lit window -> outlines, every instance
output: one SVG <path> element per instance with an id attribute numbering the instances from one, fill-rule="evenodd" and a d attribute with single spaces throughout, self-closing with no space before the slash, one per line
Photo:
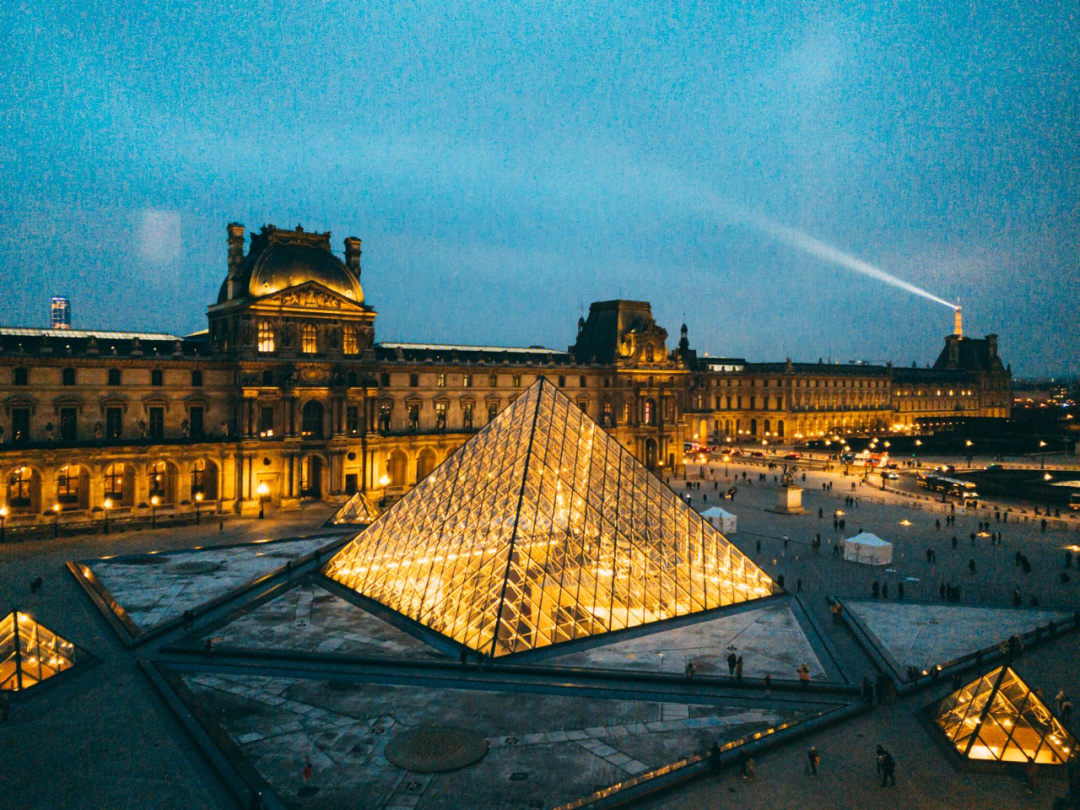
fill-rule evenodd
<path id="1" fill-rule="evenodd" d="M 301 352 L 307 354 L 312 354 L 316 353 L 318 349 L 317 330 L 313 324 L 304 324 L 301 329 Z"/>
<path id="2" fill-rule="evenodd" d="M 521 387 L 521 375 L 513 375 L 512 380 L 513 387 L 518 388 L 516 387 Z"/>
<path id="3" fill-rule="evenodd" d="M 276 351 L 276 337 L 274 328 L 271 322 L 263 320 L 258 323 L 258 339 L 257 348 L 260 353 L 271 353 Z"/>
<path id="4" fill-rule="evenodd" d="M 346 326 L 343 335 L 343 353 L 350 355 L 358 354 L 358 341 L 356 327 Z"/>
<path id="5" fill-rule="evenodd" d="M 463 376 L 463 387 L 467 388 L 472 387 L 472 378 L 470 373 L 464 373 Z"/>
<path id="6" fill-rule="evenodd" d="M 437 387 L 446 387 L 446 373 L 439 373 L 437 376 Z"/>

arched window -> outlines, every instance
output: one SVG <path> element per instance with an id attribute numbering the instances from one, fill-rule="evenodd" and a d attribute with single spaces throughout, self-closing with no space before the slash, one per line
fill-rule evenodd
<path id="1" fill-rule="evenodd" d="M 312 400 L 308 402 L 303 406 L 302 413 L 302 436 L 306 438 L 322 438 L 323 428 L 323 405 L 317 401 Z"/>
<path id="2" fill-rule="evenodd" d="M 304 324 L 301 329 L 301 352 L 307 354 L 313 354 L 318 351 L 317 330 L 314 324 Z"/>
<path id="3" fill-rule="evenodd" d="M 15 468 L 10 474 L 8 481 L 7 503 L 14 509 L 31 507 L 35 498 L 33 475 L 32 468 L 25 466 Z"/>
<path id="4" fill-rule="evenodd" d="M 349 355 L 354 355 L 358 353 L 359 349 L 357 331 L 355 327 L 351 326 L 345 326 L 343 332 L 343 353 Z"/>
<path id="5" fill-rule="evenodd" d="M 257 349 L 260 353 L 271 353 L 276 351 L 276 337 L 273 325 L 270 321 L 264 320 L 258 322 L 257 333 L 258 336 Z"/>
<path id="6" fill-rule="evenodd" d="M 783 438 L 785 434 L 784 421 L 782 420 L 778 420 L 777 425 L 777 435 L 782 438 Z"/>
<path id="7" fill-rule="evenodd" d="M 125 464 L 121 463 L 114 463 L 109 465 L 105 470 L 104 477 L 104 497 L 112 500 L 114 504 L 119 505 L 123 502 L 124 492 Z"/>
<path id="8" fill-rule="evenodd" d="M 755 436 L 757 435 L 757 422 L 756 418 L 750 420 L 750 432 L 749 430 L 750 435 Z"/>
<path id="9" fill-rule="evenodd" d="M 764 431 L 767 436 L 770 432 L 771 428 L 769 419 L 764 419 Z"/>
<path id="10" fill-rule="evenodd" d="M 646 362 L 654 362 L 654 349 L 651 343 L 646 343 L 644 349 L 644 358 Z"/>
<path id="11" fill-rule="evenodd" d="M 149 466 L 148 472 L 149 494 L 151 497 L 156 496 L 165 501 L 166 493 L 167 473 L 168 471 L 166 461 L 159 461 Z"/>
<path id="12" fill-rule="evenodd" d="M 405 454 L 399 450 L 392 451 L 388 457 L 387 472 L 390 486 L 399 487 L 405 486 L 405 480 L 407 461 Z"/>
<path id="13" fill-rule="evenodd" d="M 78 505 L 80 495 L 79 490 L 80 468 L 76 465 L 65 465 L 57 471 L 56 480 L 57 502 L 63 505 Z"/>
<path id="14" fill-rule="evenodd" d="M 436 457 L 434 452 L 430 448 L 426 448 L 419 453 L 417 460 L 417 469 L 416 478 L 418 483 L 423 480 L 434 470 Z"/>

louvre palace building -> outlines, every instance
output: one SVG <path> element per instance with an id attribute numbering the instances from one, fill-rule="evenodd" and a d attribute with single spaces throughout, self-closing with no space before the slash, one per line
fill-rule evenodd
<path id="1" fill-rule="evenodd" d="M 4 477 L 0 507 L 8 525 L 99 520 L 105 516 L 187 511 L 255 513 L 262 507 L 295 508 L 307 497 L 335 503 L 360 490 L 375 500 L 399 498 L 543 376 L 651 470 L 680 472 L 685 441 L 790 443 L 830 434 L 877 434 L 915 429 L 934 417 L 1008 417 L 1011 374 L 998 357 L 996 335 L 974 340 L 954 332 L 931 367 L 783 362 L 759 363 L 707 356 L 692 349 L 685 323 L 674 346 L 645 301 L 596 301 L 578 324 L 573 346 L 560 349 L 377 342 L 374 311 L 361 288 L 361 241 L 346 237 L 343 262 L 331 251 L 331 234 L 264 226 L 245 243 L 245 228 L 231 223 L 227 228 L 227 269 L 217 300 L 207 308 L 208 329 L 191 335 L 0 326 L 0 464 Z"/>

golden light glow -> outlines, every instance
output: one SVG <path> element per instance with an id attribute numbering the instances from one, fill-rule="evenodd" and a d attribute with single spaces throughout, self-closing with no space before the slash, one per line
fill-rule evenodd
<path id="1" fill-rule="evenodd" d="M 161 504 L 160 497 L 156 495 L 153 495 L 150 500 L 151 505 L 155 507 Z"/>
<path id="2" fill-rule="evenodd" d="M 105 498 L 103 502 L 103 508 L 107 510 L 113 508 L 113 500 L 110 498 Z"/>
<path id="3" fill-rule="evenodd" d="M 195 494 L 195 500 L 200 503 L 204 500 L 204 496 L 203 492 L 200 491 Z"/>
<path id="4" fill-rule="evenodd" d="M 767 596 L 773 592 L 773 581 L 548 381 L 534 385 L 346 547 L 325 568 L 329 577 L 477 651 L 500 656 Z"/>
<path id="5" fill-rule="evenodd" d="M 61 511 L 62 507 L 60 503 L 54 503 L 52 507 L 52 509 L 55 513 L 59 513 Z"/>
<path id="6" fill-rule="evenodd" d="M 266 482 L 261 482 L 258 486 L 256 492 L 261 497 L 266 497 L 269 493 L 269 488 Z"/>
<path id="7" fill-rule="evenodd" d="M 13 612 L 0 619 L 0 691 L 15 691 L 28 688 L 72 666 L 77 660 L 77 647 L 34 621 L 32 617 L 23 612 Z"/>

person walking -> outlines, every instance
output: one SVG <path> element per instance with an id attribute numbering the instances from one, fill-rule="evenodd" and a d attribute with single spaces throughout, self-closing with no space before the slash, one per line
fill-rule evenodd
<path id="1" fill-rule="evenodd" d="M 882 787 L 888 786 L 895 786 L 895 771 L 896 765 L 895 761 L 890 753 L 886 751 L 883 758 L 882 765 Z"/>
<path id="2" fill-rule="evenodd" d="M 818 767 L 820 764 L 820 756 L 816 748 L 812 746 L 807 752 L 807 772 L 811 778 L 816 778 L 818 774 Z"/>
<path id="3" fill-rule="evenodd" d="M 736 668 L 738 663 L 738 657 L 732 650 L 727 657 L 727 662 L 729 670 L 729 677 L 734 677 Z"/>
<path id="4" fill-rule="evenodd" d="M 969 560 L 968 566 L 970 574 L 974 575 L 976 572 L 976 563 L 973 558 Z"/>
<path id="5" fill-rule="evenodd" d="M 884 759 L 887 754 L 887 752 L 881 744 L 878 744 L 876 750 L 876 773 L 880 776 L 883 772 L 883 767 Z"/>

